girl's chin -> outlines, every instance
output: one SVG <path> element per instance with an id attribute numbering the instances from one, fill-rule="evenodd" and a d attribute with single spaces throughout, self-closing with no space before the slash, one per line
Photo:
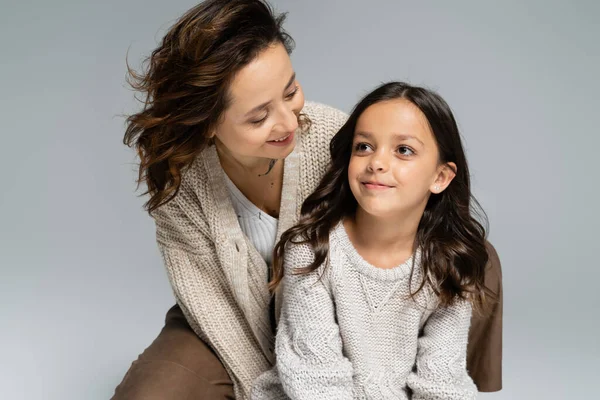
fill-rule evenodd
<path id="1" fill-rule="evenodd" d="M 361 207 L 361 212 L 363 216 L 368 218 L 378 220 L 384 223 L 388 222 L 397 218 L 400 213 L 398 209 L 394 207 L 390 207 L 383 205 L 365 205 L 365 207 Z"/>

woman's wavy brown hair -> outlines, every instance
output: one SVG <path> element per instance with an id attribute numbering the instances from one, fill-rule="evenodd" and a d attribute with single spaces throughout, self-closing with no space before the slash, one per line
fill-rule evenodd
<path id="1" fill-rule="evenodd" d="M 235 74 L 254 59 L 262 51 L 275 43 L 282 43 L 290 54 L 294 44 L 293 39 L 281 28 L 286 14 L 277 16 L 266 2 L 259 0 L 207 0 L 186 12 L 169 30 L 160 44 L 146 60 L 144 73 L 137 73 L 128 66 L 128 80 L 133 89 L 142 93 L 144 97 L 144 106 L 141 111 L 128 117 L 124 141 L 126 145 L 136 148 L 140 160 L 138 184 L 145 181 L 150 198 L 144 208 L 150 213 L 176 196 L 180 187 L 183 171 L 211 141 L 208 135 L 218 123 L 230 100 L 228 88 Z"/>
<path id="2" fill-rule="evenodd" d="M 469 171 L 458 128 L 449 106 L 439 95 L 426 89 L 399 82 L 390 82 L 379 87 L 362 99 L 354 109 L 349 118 L 330 143 L 331 165 L 317 188 L 303 203 L 299 223 L 283 233 L 274 250 L 273 275 L 270 286 L 274 290 L 284 276 L 283 263 L 287 245 L 308 243 L 314 251 L 315 260 L 309 267 L 298 270 L 298 273 L 310 273 L 327 261 L 330 231 L 344 218 L 354 216 L 358 203 L 349 188 L 348 171 L 355 129 L 358 119 L 367 108 L 379 102 L 404 98 L 419 108 L 428 121 L 439 150 L 440 163 L 456 163 L 456 176 L 442 193 L 431 195 L 419 224 L 414 249 L 421 248 L 421 266 L 424 278 L 413 296 L 428 283 L 439 297 L 442 306 L 450 305 L 458 298 L 468 298 L 478 310 L 487 302 L 487 298 L 495 296 L 484 286 L 484 272 L 488 257 L 485 244 L 487 217 L 471 193 Z M 478 222 L 477 217 L 484 223 Z"/>

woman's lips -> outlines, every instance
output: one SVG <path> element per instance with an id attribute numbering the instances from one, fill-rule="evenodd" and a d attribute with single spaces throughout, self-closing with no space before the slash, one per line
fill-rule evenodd
<path id="1" fill-rule="evenodd" d="M 294 133 L 293 132 L 279 139 L 268 141 L 267 142 L 268 144 L 276 146 L 284 146 L 288 145 L 292 141 L 294 137 Z"/>

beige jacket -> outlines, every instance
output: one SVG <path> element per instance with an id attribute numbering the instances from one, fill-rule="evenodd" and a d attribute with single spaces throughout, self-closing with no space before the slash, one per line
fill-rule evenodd
<path id="1" fill-rule="evenodd" d="M 158 244 L 164 259 L 170 281 L 177 301 L 195 332 L 212 347 L 226 368 L 233 382 L 237 399 L 248 399 L 252 381 L 271 366 L 274 360 L 274 338 L 270 326 L 269 309 L 270 295 L 267 288 L 268 270 L 265 262 L 240 229 L 225 183 L 225 178 L 214 145 L 204 150 L 185 174 L 180 191 L 172 201 L 155 211 Z M 329 163 L 329 142 L 347 118 L 346 114 L 325 105 L 307 102 L 303 110 L 312 122 L 309 132 L 297 134 L 296 148 L 284 161 L 284 178 L 277 238 L 297 221 L 303 200 L 316 188 Z"/>

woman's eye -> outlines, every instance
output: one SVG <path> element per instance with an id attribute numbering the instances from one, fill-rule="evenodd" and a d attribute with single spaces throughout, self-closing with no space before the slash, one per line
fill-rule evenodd
<path id="1" fill-rule="evenodd" d="M 405 146 L 401 146 L 398 148 L 398 152 L 402 155 L 408 156 L 413 155 L 414 155 L 414 151 L 409 147 Z"/>
<path id="2" fill-rule="evenodd" d="M 268 115 L 268 114 L 262 118 L 258 120 L 256 120 L 250 121 L 251 124 L 256 125 L 260 125 L 267 119 Z"/>
<path id="3" fill-rule="evenodd" d="M 296 94 L 298 92 L 299 86 L 295 86 L 294 90 L 290 93 L 286 95 L 286 99 L 288 99 L 288 100 L 293 98 Z"/>

